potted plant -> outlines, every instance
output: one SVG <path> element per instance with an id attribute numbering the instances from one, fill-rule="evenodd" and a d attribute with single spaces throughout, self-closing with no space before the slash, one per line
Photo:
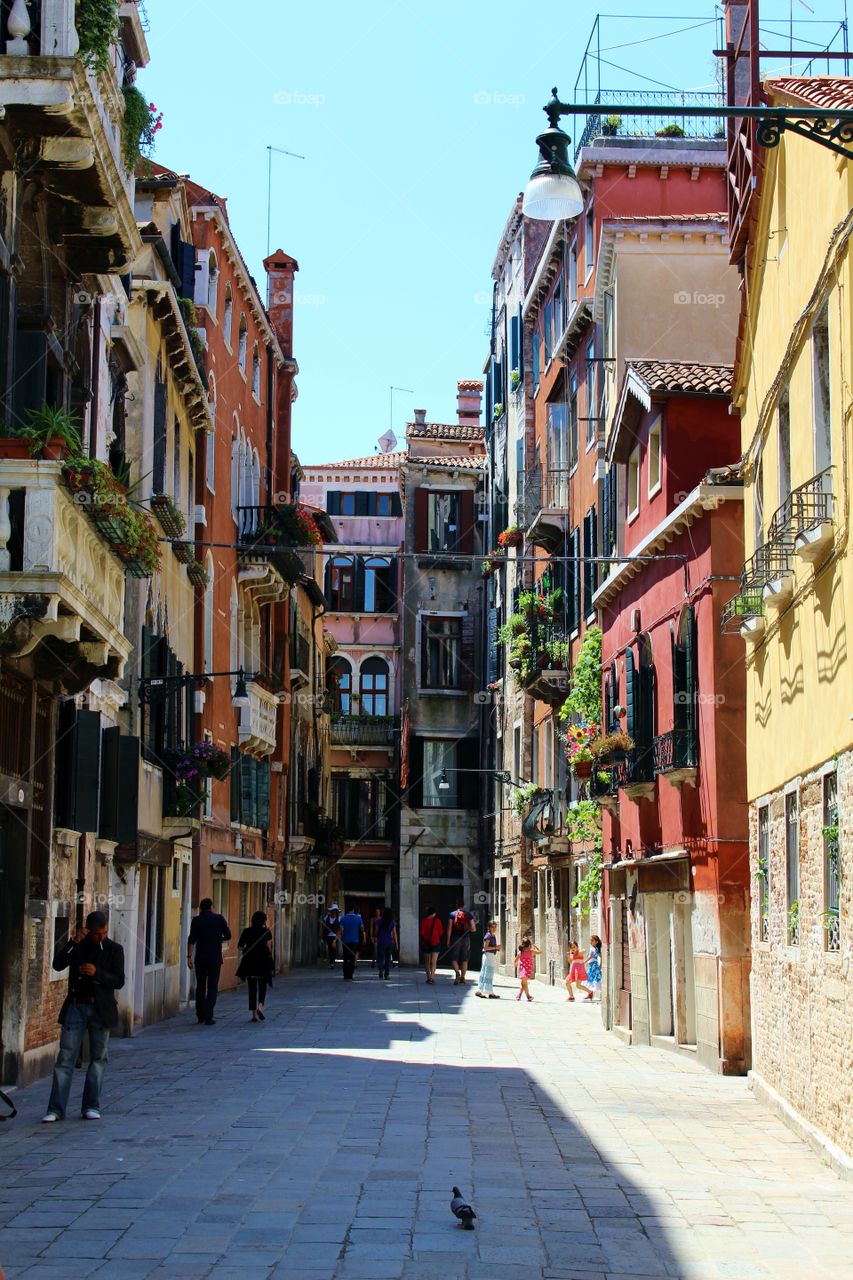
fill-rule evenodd
<path id="1" fill-rule="evenodd" d="M 210 576 L 206 568 L 201 562 L 193 560 L 187 567 L 187 574 L 189 579 L 194 586 L 198 588 L 203 588 L 207 586 L 210 580 Z"/>
<path id="2" fill-rule="evenodd" d="M 64 460 L 68 454 L 79 455 L 82 450 L 77 418 L 60 408 L 55 408 L 45 404 L 41 408 L 27 410 L 27 423 L 14 433 L 17 438 L 25 442 L 30 456 L 43 460 Z"/>
<path id="3" fill-rule="evenodd" d="M 482 577 L 486 579 L 490 578 L 495 572 L 497 568 L 497 564 L 490 558 L 485 558 L 482 562 Z"/>
<path id="4" fill-rule="evenodd" d="M 194 783 L 201 779 L 212 777 L 222 781 L 228 774 L 231 767 L 230 755 L 210 741 L 205 739 L 191 746 L 174 748 L 167 754 L 167 759 L 177 783 Z"/>
<path id="5" fill-rule="evenodd" d="M 151 576 L 160 561 L 160 549 L 156 527 L 151 517 L 130 500 L 128 488 L 118 479 L 109 466 L 100 460 L 74 456 L 63 466 L 63 480 L 74 498 L 132 575 L 140 578 Z"/>
<path id="6" fill-rule="evenodd" d="M 493 412 L 493 418 L 495 422 L 503 416 L 504 410 L 504 405 L 501 401 L 495 404 Z"/>
<path id="7" fill-rule="evenodd" d="M 523 532 L 520 527 L 513 525 L 500 532 L 498 536 L 498 542 L 500 547 L 505 548 L 516 548 L 522 545 L 523 541 Z"/>
<path id="8" fill-rule="evenodd" d="M 566 754 L 568 762 L 579 780 L 590 778 L 594 759 L 594 755 L 591 744 L 598 734 L 599 726 L 593 723 L 570 724 L 566 732 Z"/>
<path id="9" fill-rule="evenodd" d="M 152 510 L 167 537 L 178 538 L 184 533 L 186 526 L 185 518 L 170 495 L 166 493 L 152 494 L 150 501 Z"/>
<path id="10" fill-rule="evenodd" d="M 672 122 L 657 130 L 655 136 L 660 137 L 671 137 L 680 138 L 685 136 L 685 131 L 683 127 L 676 123 Z"/>
<path id="11" fill-rule="evenodd" d="M 620 731 L 613 731 L 599 736 L 591 741 L 590 748 L 595 759 L 606 757 L 631 750 L 635 744 L 628 734 Z"/>
<path id="12" fill-rule="evenodd" d="M 523 785 L 515 790 L 512 801 L 512 808 L 517 817 L 521 819 L 525 810 L 529 807 L 531 803 L 541 795 L 543 790 L 538 784 L 532 782 Z"/>
<path id="13" fill-rule="evenodd" d="M 518 368 L 513 368 L 510 373 L 510 380 L 512 391 L 516 391 L 520 384 L 520 373 Z"/>
<path id="14" fill-rule="evenodd" d="M 181 563 L 188 566 L 194 562 L 195 556 L 194 552 L 195 548 L 193 542 L 181 541 L 176 541 L 172 543 L 172 549 L 177 560 Z"/>
<path id="15" fill-rule="evenodd" d="M 622 124 L 622 117 L 617 114 L 612 114 L 605 117 L 602 122 L 602 132 L 603 136 L 615 136 Z"/>
<path id="16" fill-rule="evenodd" d="M 320 547 L 323 542 L 323 537 L 311 511 L 303 505 L 296 502 L 286 502 L 276 506 L 274 519 L 266 526 L 258 537 L 258 541 L 266 540 L 272 544 L 299 547 Z"/>

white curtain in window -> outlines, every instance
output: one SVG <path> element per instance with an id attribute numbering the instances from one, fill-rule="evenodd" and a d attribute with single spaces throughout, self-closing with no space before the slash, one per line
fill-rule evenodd
<path id="1" fill-rule="evenodd" d="M 428 740 L 424 741 L 424 754 L 423 799 L 425 807 L 456 807 L 458 802 L 458 783 L 456 771 L 456 745 L 453 741 Z M 440 789 L 439 784 L 443 782 L 449 784 L 447 789 Z"/>

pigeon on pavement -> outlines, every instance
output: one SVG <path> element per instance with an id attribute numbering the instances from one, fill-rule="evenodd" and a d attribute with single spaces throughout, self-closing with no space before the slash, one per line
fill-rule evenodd
<path id="1" fill-rule="evenodd" d="M 473 1221 L 477 1216 L 472 1207 L 465 1201 L 459 1188 L 455 1186 L 452 1188 L 453 1194 L 453 1198 L 451 1201 L 451 1211 L 460 1222 L 464 1229 L 473 1229 Z"/>

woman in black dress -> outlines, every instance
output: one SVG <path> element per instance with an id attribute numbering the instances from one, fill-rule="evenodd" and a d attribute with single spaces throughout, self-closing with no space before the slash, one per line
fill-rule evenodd
<path id="1" fill-rule="evenodd" d="M 258 911 L 253 914 L 250 926 L 244 929 L 238 942 L 238 947 L 242 953 L 237 970 L 237 978 L 247 981 L 249 1002 L 253 1022 L 265 1019 L 264 1004 L 267 987 L 272 985 L 274 963 L 271 949 L 272 935 L 266 924 L 266 916 L 264 912 Z"/>

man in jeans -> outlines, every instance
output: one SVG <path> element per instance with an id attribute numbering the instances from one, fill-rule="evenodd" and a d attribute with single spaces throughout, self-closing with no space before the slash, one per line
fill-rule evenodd
<path id="1" fill-rule="evenodd" d="M 346 981 L 353 978 L 360 946 L 365 943 L 365 928 L 362 916 L 355 911 L 349 910 L 340 918 L 340 926 L 343 951 L 343 976 Z"/>
<path id="2" fill-rule="evenodd" d="M 213 912 L 211 899 L 205 898 L 199 903 L 199 915 L 192 920 L 188 941 L 187 965 L 191 969 L 195 968 L 197 1022 L 208 1026 L 215 1025 L 213 1014 L 218 992 L 218 987 L 222 961 L 222 943 L 231 939 L 231 932 L 223 916 Z M 195 962 L 192 954 L 195 947 Z"/>
<path id="3" fill-rule="evenodd" d="M 52 963 L 55 970 L 69 969 L 68 994 L 60 1012 L 59 1021 L 62 1028 L 48 1107 L 42 1122 L 51 1123 L 65 1119 L 73 1073 L 84 1035 L 88 1030 L 90 1055 L 82 1099 L 82 1117 L 89 1120 L 100 1120 L 100 1090 L 107 1060 L 109 1033 L 118 1024 L 118 1011 L 114 992 L 124 986 L 125 979 L 123 947 L 107 937 L 107 917 L 99 910 L 87 915 L 85 929 L 78 929 L 73 938 L 56 950 Z"/>

